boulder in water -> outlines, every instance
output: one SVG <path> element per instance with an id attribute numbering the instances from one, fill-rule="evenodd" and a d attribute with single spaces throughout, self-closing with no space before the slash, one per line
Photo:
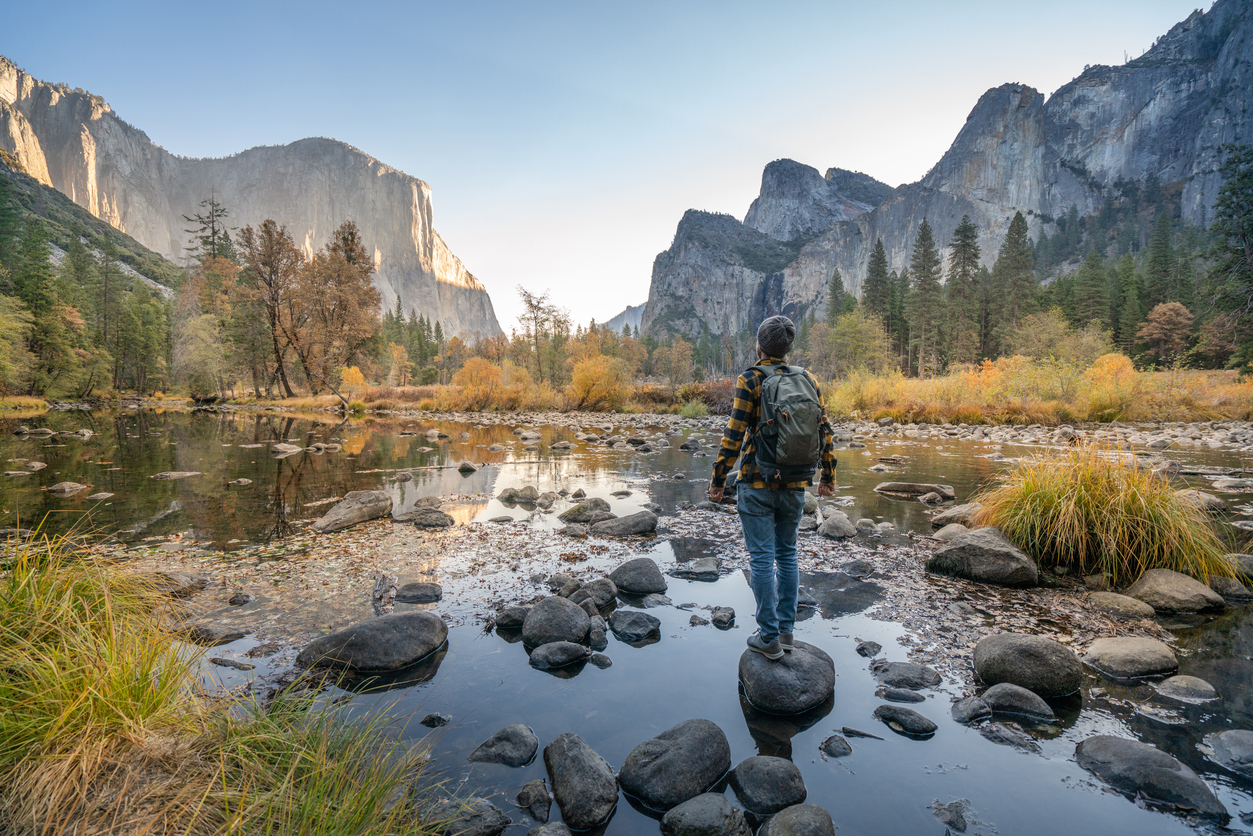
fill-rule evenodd
<path id="1" fill-rule="evenodd" d="M 563 733 L 544 748 L 544 759 L 555 798 L 566 825 L 577 830 L 588 830 L 606 820 L 616 805 L 618 796 L 618 784 L 611 767 L 575 733 Z"/>
<path id="2" fill-rule="evenodd" d="M 1021 686 L 1044 698 L 1053 698 L 1069 695 L 1078 690 L 1083 678 L 1082 666 L 1074 651 L 1052 640 L 1039 636 L 1009 633 L 1002 633 L 982 638 L 975 647 L 973 660 L 975 671 L 984 684 L 991 685 L 1007 682 Z"/>
<path id="3" fill-rule="evenodd" d="M 1160 613 L 1198 612 L 1213 609 L 1223 609 L 1226 605 L 1225 599 L 1206 585 L 1188 576 L 1168 569 L 1149 569 L 1130 587 L 1126 590 L 1126 594 L 1151 606 Z"/>
<path id="4" fill-rule="evenodd" d="M 303 667 L 327 666 L 355 671 L 387 671 L 406 667 L 433 653 L 446 642 L 448 630 L 442 618 L 425 610 L 387 615 L 350 626 L 314 640 L 303 648 L 295 661 Z"/>
<path id="5" fill-rule="evenodd" d="M 577 643 L 582 642 L 587 635 L 590 625 L 590 619 L 587 613 L 576 604 L 558 596 L 553 596 L 540 600 L 528 613 L 522 626 L 523 640 L 534 648 L 547 643 L 561 641 Z"/>
<path id="6" fill-rule="evenodd" d="M 661 821 L 662 836 L 751 836 L 751 831 L 742 812 L 737 808 L 721 793 L 707 793 L 697 796 L 669 810 Z"/>
<path id="7" fill-rule="evenodd" d="M 609 573 L 609 577 L 620 591 L 639 595 L 665 592 L 667 588 L 666 582 L 656 562 L 650 558 L 640 557 L 626 562 Z"/>
<path id="8" fill-rule="evenodd" d="M 521 724 L 513 724 L 502 729 L 478 747 L 467 758 L 468 762 L 501 764 L 512 767 L 521 767 L 531 762 L 538 749 L 538 740 L 531 729 Z"/>
<path id="9" fill-rule="evenodd" d="M 787 808 L 768 819 L 758 832 L 757 836 L 835 836 L 835 830 L 831 817 L 823 808 L 811 803 L 804 803 Z"/>
<path id="10" fill-rule="evenodd" d="M 833 661 L 824 651 L 805 642 L 794 641 L 794 651 L 774 662 L 755 652 L 746 649 L 739 662 L 739 678 L 749 703 L 763 712 L 786 715 L 797 714 L 819 706 L 833 695 L 835 675 Z"/>
<path id="11" fill-rule="evenodd" d="M 1083 740 L 1076 748 L 1076 758 L 1079 765 L 1116 789 L 1129 795 L 1138 795 L 1149 801 L 1167 804 L 1225 820 L 1229 817 L 1226 809 L 1206 784 L 1192 770 L 1170 755 L 1146 743 L 1118 737 L 1102 735 Z"/>
<path id="12" fill-rule="evenodd" d="M 619 773 L 621 788 L 654 810 L 668 810 L 705 792 L 722 777 L 730 766 L 730 749 L 726 736 L 716 724 L 704 719 L 692 719 L 679 724 L 640 744 L 629 754 Z"/>
<path id="13" fill-rule="evenodd" d="M 733 769 L 729 778 L 730 785 L 747 810 L 758 815 L 769 815 L 803 802 L 807 793 L 800 771 L 793 762 L 784 758 L 765 756 L 756 756 L 744 760 Z"/>
<path id="14" fill-rule="evenodd" d="M 985 583 L 1007 586 L 1036 586 L 1038 582 L 1038 569 L 1034 561 L 1015 546 L 996 527 L 986 527 L 958 536 L 927 559 L 927 571 Z"/>
<path id="15" fill-rule="evenodd" d="M 309 528 L 318 533 L 331 533 L 364 522 L 390 515 L 392 507 L 392 499 L 386 491 L 351 491 L 322 517 L 313 523 Z"/>
<path id="16" fill-rule="evenodd" d="M 1169 646 L 1158 640 L 1146 637 L 1123 636 L 1097 639 L 1090 646 L 1083 662 L 1101 673 L 1120 679 L 1130 679 L 1171 674 L 1179 668 L 1177 658 Z"/>

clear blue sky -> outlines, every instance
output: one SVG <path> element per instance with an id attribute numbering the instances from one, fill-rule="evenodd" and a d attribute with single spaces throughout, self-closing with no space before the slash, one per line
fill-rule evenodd
<path id="1" fill-rule="evenodd" d="M 255 145 L 282 144 L 307 136 L 336 137 L 432 185 L 436 229 L 488 288 L 505 331 L 515 325 L 517 284 L 551 293 L 580 322 L 602 320 L 646 299 L 653 258 L 669 246 L 683 210 L 697 208 L 743 216 L 759 187 L 762 167 L 778 157 L 863 171 L 894 186 L 918 179 L 944 153 L 982 91 L 1007 82 L 1022 82 L 1049 94 L 1091 64 L 1117 64 L 1140 53 L 1195 8 L 1196 0 L 1055 0 L 1051 2 L 573 2 L 353 2 L 247 3 L 67 2 L 50 5 L 4 0 L 0 52 L 37 77 L 91 90 L 167 150 L 187 156 L 224 156 Z"/>

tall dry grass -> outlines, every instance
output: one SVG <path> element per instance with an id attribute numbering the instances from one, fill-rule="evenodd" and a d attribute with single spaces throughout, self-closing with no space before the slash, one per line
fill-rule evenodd
<path id="1" fill-rule="evenodd" d="M 973 519 L 976 526 L 997 525 L 1007 537 L 1042 565 L 1065 566 L 1085 575 L 1105 573 L 1117 584 L 1135 581 L 1146 569 L 1167 568 L 1207 581 L 1212 576 L 1232 576 L 1232 569 L 1224 557 L 1226 550 L 1204 512 L 1179 498 L 1169 483 L 1136 466 L 1129 454 L 1097 445 L 1084 445 L 1061 452 L 1054 452 L 1023 460 L 998 484 L 973 499 L 982 506 Z"/>
<path id="2" fill-rule="evenodd" d="M 306 836 L 352 834 L 429 834 L 437 828 L 425 822 L 431 792 L 415 789 L 426 760 L 423 749 L 403 747 L 386 718 L 358 721 L 306 699 L 284 698 L 268 706 L 237 706 L 235 712 L 211 705 L 197 692 L 197 654 L 175 640 L 162 624 L 166 600 L 151 583 L 140 577 L 110 572 L 75 558 L 63 540 L 26 547 L 8 546 L 0 567 L 0 818 L 17 834 L 288 834 Z"/>
<path id="3" fill-rule="evenodd" d="M 925 379 L 907 378 L 899 373 L 876 375 L 856 372 L 823 388 L 833 415 L 878 419 L 887 416 L 904 423 L 1033 424 L 1053 425 L 1087 421 L 1146 421 L 1151 420 L 1202 421 L 1226 419 L 1253 420 L 1253 379 L 1238 380 L 1235 372 L 1195 371 L 1138 372 L 1124 355 L 1103 355 L 1086 368 L 1064 363 L 1010 357 L 954 369 L 944 376 Z"/>

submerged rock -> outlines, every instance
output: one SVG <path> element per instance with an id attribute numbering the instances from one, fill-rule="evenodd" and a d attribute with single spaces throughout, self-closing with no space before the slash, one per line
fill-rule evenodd
<path id="1" fill-rule="evenodd" d="M 663 836 L 751 836 L 751 831 L 742 812 L 737 808 L 721 793 L 706 793 L 697 796 L 669 810 L 662 819 L 660 827 Z"/>
<path id="2" fill-rule="evenodd" d="M 930 572 L 958 577 L 979 582 L 1007 586 L 1036 586 L 1038 582 L 1038 570 L 1034 561 L 1010 542 L 997 527 L 989 527 L 975 530 L 957 537 L 936 552 L 927 560 L 926 569 Z"/>
<path id="3" fill-rule="evenodd" d="M 512 822 L 506 814 L 490 801 L 479 798 L 471 798 L 464 802 L 453 799 L 446 799 L 434 805 L 429 814 L 429 820 L 433 822 L 445 822 L 437 828 L 443 836 L 498 836 L 506 830 Z"/>
<path id="4" fill-rule="evenodd" d="M 1076 758 L 1079 765 L 1116 789 L 1129 795 L 1138 795 L 1148 800 L 1196 811 L 1204 815 L 1226 819 L 1229 813 L 1206 784 L 1189 768 L 1170 755 L 1142 742 L 1111 736 L 1096 736 L 1083 741 L 1076 748 Z"/>
<path id="5" fill-rule="evenodd" d="M 618 796 L 618 784 L 611 767 L 575 733 L 563 733 L 544 748 L 544 759 L 555 798 L 565 823 L 576 830 L 590 829 L 606 820 L 616 805 Z"/>
<path id="6" fill-rule="evenodd" d="M 955 721 L 964 725 L 968 725 L 992 717 L 992 710 L 984 701 L 977 697 L 967 697 L 952 704 L 951 715 Z"/>
<path id="7" fill-rule="evenodd" d="M 318 533 L 331 533 L 364 522 L 390 515 L 392 508 L 392 499 L 386 491 L 351 491 L 322 517 L 313 523 L 309 528 Z"/>
<path id="8" fill-rule="evenodd" d="M 1219 594 L 1195 579 L 1169 569 L 1149 569 L 1126 591 L 1127 595 L 1150 605 L 1158 612 L 1170 613 L 1187 612 L 1198 612 L 1211 609 L 1223 609 L 1227 603 Z"/>
<path id="9" fill-rule="evenodd" d="M 1013 714 L 1034 719 L 1051 721 L 1056 718 L 1052 709 L 1042 698 L 1025 688 L 1009 683 L 1001 683 L 988 688 L 980 697 L 981 701 L 990 708 L 994 714 Z"/>
<path id="10" fill-rule="evenodd" d="M 876 671 L 877 678 L 881 684 L 891 687 L 915 690 L 933 687 L 940 684 L 942 677 L 933 669 L 924 665 L 908 662 L 892 662 L 881 666 Z"/>
<path id="11" fill-rule="evenodd" d="M 941 500 L 955 500 L 955 489 L 951 486 L 945 485 L 899 482 L 885 482 L 879 484 L 874 488 L 875 492 L 892 496 L 901 496 L 914 498 L 923 496 L 929 493 L 936 493 Z"/>
<path id="12" fill-rule="evenodd" d="M 442 597 L 442 588 L 439 584 L 418 582 L 412 582 L 399 587 L 394 600 L 398 603 L 419 604 L 432 603 L 439 601 Z"/>
<path id="13" fill-rule="evenodd" d="M 766 756 L 749 757 L 736 766 L 729 776 L 729 783 L 738 798 L 748 811 L 761 815 L 769 815 L 805 801 L 807 793 L 800 771 L 791 761 L 783 758 Z"/>
<path id="14" fill-rule="evenodd" d="M 1201 748 L 1214 763 L 1245 776 L 1253 776 L 1253 730 L 1234 729 L 1207 735 Z"/>
<path id="15" fill-rule="evenodd" d="M 201 472 L 189 471 L 173 471 L 158 473 L 148 477 L 155 481 L 169 481 L 180 480 L 196 476 L 203 475 Z"/>
<path id="16" fill-rule="evenodd" d="M 419 507 L 393 517 L 395 522 L 412 524 L 419 528 L 445 528 L 452 527 L 455 523 L 454 517 L 434 507 Z"/>
<path id="17" fill-rule="evenodd" d="M 917 712 L 910 709 L 895 705 L 881 705 L 875 709 L 873 716 L 898 733 L 916 737 L 930 737 L 937 729 L 937 725 Z"/>
<path id="18" fill-rule="evenodd" d="M 554 670 L 587 660 L 592 652 L 588 647 L 568 641 L 555 641 L 546 643 L 534 649 L 530 654 L 529 661 L 532 666 L 540 670 Z"/>
<path id="19" fill-rule="evenodd" d="M 739 661 L 739 677 L 750 705 L 768 713 L 786 715 L 802 713 L 820 705 L 833 695 L 835 676 L 833 661 L 824 651 L 805 642 L 795 641 L 793 651 L 776 662 L 750 650 L 745 650 Z"/>
<path id="20" fill-rule="evenodd" d="M 621 788 L 655 810 L 668 810 L 705 792 L 722 777 L 730 766 L 730 749 L 726 736 L 716 724 L 704 719 L 692 719 L 679 724 L 640 744 L 626 758 L 618 776 Z"/>
<path id="21" fill-rule="evenodd" d="M 1078 690 L 1083 678 L 1082 666 L 1075 652 L 1053 640 L 1038 636 L 1009 633 L 1001 633 L 981 639 L 975 647 L 973 662 L 976 673 L 985 685 L 1007 682 L 1021 686 L 1042 697 L 1051 698 L 1069 695 Z"/>
<path id="22" fill-rule="evenodd" d="M 1217 690 L 1208 682 L 1197 677 L 1186 675 L 1176 675 L 1157 683 L 1153 686 L 1158 693 L 1168 698 L 1187 703 L 1198 703 L 1211 701 L 1220 698 Z"/>
<path id="23" fill-rule="evenodd" d="M 758 832 L 757 836 L 835 836 L 835 829 L 831 817 L 823 808 L 811 803 L 804 803 L 787 808 L 768 819 Z"/>
<path id="24" fill-rule="evenodd" d="M 497 616 L 495 620 L 495 627 L 502 629 L 521 629 L 530 610 L 526 607 L 518 606 L 513 606 L 502 610 Z"/>
<path id="25" fill-rule="evenodd" d="M 403 668 L 431 654 L 443 645 L 449 630 L 441 617 L 425 611 L 391 614 L 356 624 L 313 640 L 297 655 L 296 663 L 303 667 L 325 666 L 356 671 L 385 671 Z"/>
<path id="26" fill-rule="evenodd" d="M 49 492 L 61 496 L 69 496 L 78 493 L 87 488 L 87 486 L 82 484 L 70 481 L 65 481 L 54 484 L 46 490 Z"/>
<path id="27" fill-rule="evenodd" d="M 719 578 L 720 562 L 716 557 L 702 557 L 684 563 L 678 564 L 672 572 L 674 576 L 689 580 L 710 581 L 715 581 Z"/>
<path id="28" fill-rule="evenodd" d="M 1173 651 L 1165 643 L 1146 637 L 1124 636 L 1098 639 L 1092 642 L 1083 661 L 1101 673 L 1117 678 L 1129 679 L 1170 674 L 1178 669 L 1178 661 Z"/>
<path id="29" fill-rule="evenodd" d="M 852 754 L 852 748 L 845 738 L 837 734 L 829 737 L 820 744 L 820 750 L 826 755 L 830 757 L 843 757 Z"/>
<path id="30" fill-rule="evenodd" d="M 521 767 L 532 761 L 538 749 L 538 740 L 530 728 L 521 724 L 513 724 L 502 729 L 474 750 L 467 758 L 468 762 L 500 764 L 512 767 Z"/>
<path id="31" fill-rule="evenodd" d="M 627 642 L 635 642 L 642 641 L 653 635 L 659 635 L 660 625 L 660 620 L 646 613 L 629 610 L 616 610 L 608 620 L 608 628 L 621 640 Z"/>

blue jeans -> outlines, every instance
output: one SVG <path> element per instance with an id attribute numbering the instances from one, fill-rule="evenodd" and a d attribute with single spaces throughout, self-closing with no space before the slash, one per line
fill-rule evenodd
<path id="1" fill-rule="evenodd" d="M 804 492 L 803 488 L 787 489 L 753 488 L 740 483 L 737 490 L 737 507 L 750 557 L 750 582 L 757 604 L 756 616 L 761 639 L 768 643 L 775 640 L 779 634 L 793 632 L 796 614 L 799 582 L 796 548 L 798 530 L 804 507 Z"/>

